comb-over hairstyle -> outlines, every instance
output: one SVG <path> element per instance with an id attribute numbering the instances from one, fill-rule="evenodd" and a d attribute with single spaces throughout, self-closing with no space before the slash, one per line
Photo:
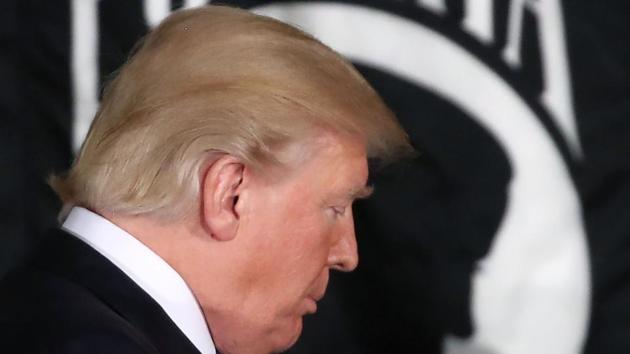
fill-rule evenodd
<path id="1" fill-rule="evenodd" d="M 66 206 L 79 205 L 93 209 L 126 214 L 158 214 L 163 217 L 177 216 L 194 205 L 200 189 L 199 170 L 209 154 L 219 152 L 235 156 L 252 169 L 260 171 L 280 163 L 276 157 L 279 150 L 323 131 L 360 138 L 365 142 L 368 157 L 386 161 L 411 151 L 407 136 L 377 94 L 352 66 L 339 55 L 306 33 L 279 21 L 231 7 L 209 6 L 174 12 L 139 43 L 131 57 L 105 89 L 101 105 L 79 154 L 67 174 L 51 178 L 51 184 Z"/>

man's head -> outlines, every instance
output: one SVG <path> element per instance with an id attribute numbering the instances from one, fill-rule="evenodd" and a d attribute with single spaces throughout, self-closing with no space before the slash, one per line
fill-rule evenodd
<path id="1" fill-rule="evenodd" d="M 106 90 L 102 104 L 76 162 L 66 176 L 52 181 L 66 205 L 81 205 L 97 211 L 134 235 L 166 260 L 184 278 L 202 307 L 217 346 L 225 352 L 267 352 L 285 349 L 299 337 L 302 316 L 315 310 L 315 303 L 325 292 L 329 268 L 348 271 L 357 266 L 357 256 L 351 205 L 355 198 L 367 195 L 367 157 L 388 160 L 410 151 L 406 135 L 377 95 L 351 65 L 315 39 L 288 25 L 240 10 L 223 7 L 208 7 L 174 13 L 146 37 Z"/>

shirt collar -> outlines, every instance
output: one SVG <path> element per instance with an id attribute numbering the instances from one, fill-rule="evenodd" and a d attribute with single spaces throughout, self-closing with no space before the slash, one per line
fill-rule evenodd
<path id="1" fill-rule="evenodd" d="M 193 294 L 181 276 L 160 257 L 137 239 L 105 218 L 84 208 L 74 207 L 61 227 L 89 245 L 108 259 L 120 269 L 137 284 L 160 305 L 171 319 L 202 354 L 216 354 L 216 350 L 202 312 Z"/>

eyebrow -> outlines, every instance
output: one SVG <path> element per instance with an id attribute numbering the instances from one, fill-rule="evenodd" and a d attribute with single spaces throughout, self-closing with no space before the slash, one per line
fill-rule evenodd
<path id="1" fill-rule="evenodd" d="M 349 194 L 349 196 L 351 200 L 360 199 L 365 199 L 369 197 L 373 192 L 375 187 L 371 186 L 363 186 L 356 189 L 351 190 Z"/>

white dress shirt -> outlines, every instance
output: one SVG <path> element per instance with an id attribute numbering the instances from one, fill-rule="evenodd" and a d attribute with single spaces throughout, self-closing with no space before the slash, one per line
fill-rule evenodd
<path id="1" fill-rule="evenodd" d="M 160 257 L 137 239 L 125 231 L 101 216 L 81 207 L 74 207 L 61 227 L 89 245 L 118 267 L 160 305 L 171 319 L 202 354 L 216 354 L 216 350 L 202 312 L 193 294 L 181 276 Z"/>

